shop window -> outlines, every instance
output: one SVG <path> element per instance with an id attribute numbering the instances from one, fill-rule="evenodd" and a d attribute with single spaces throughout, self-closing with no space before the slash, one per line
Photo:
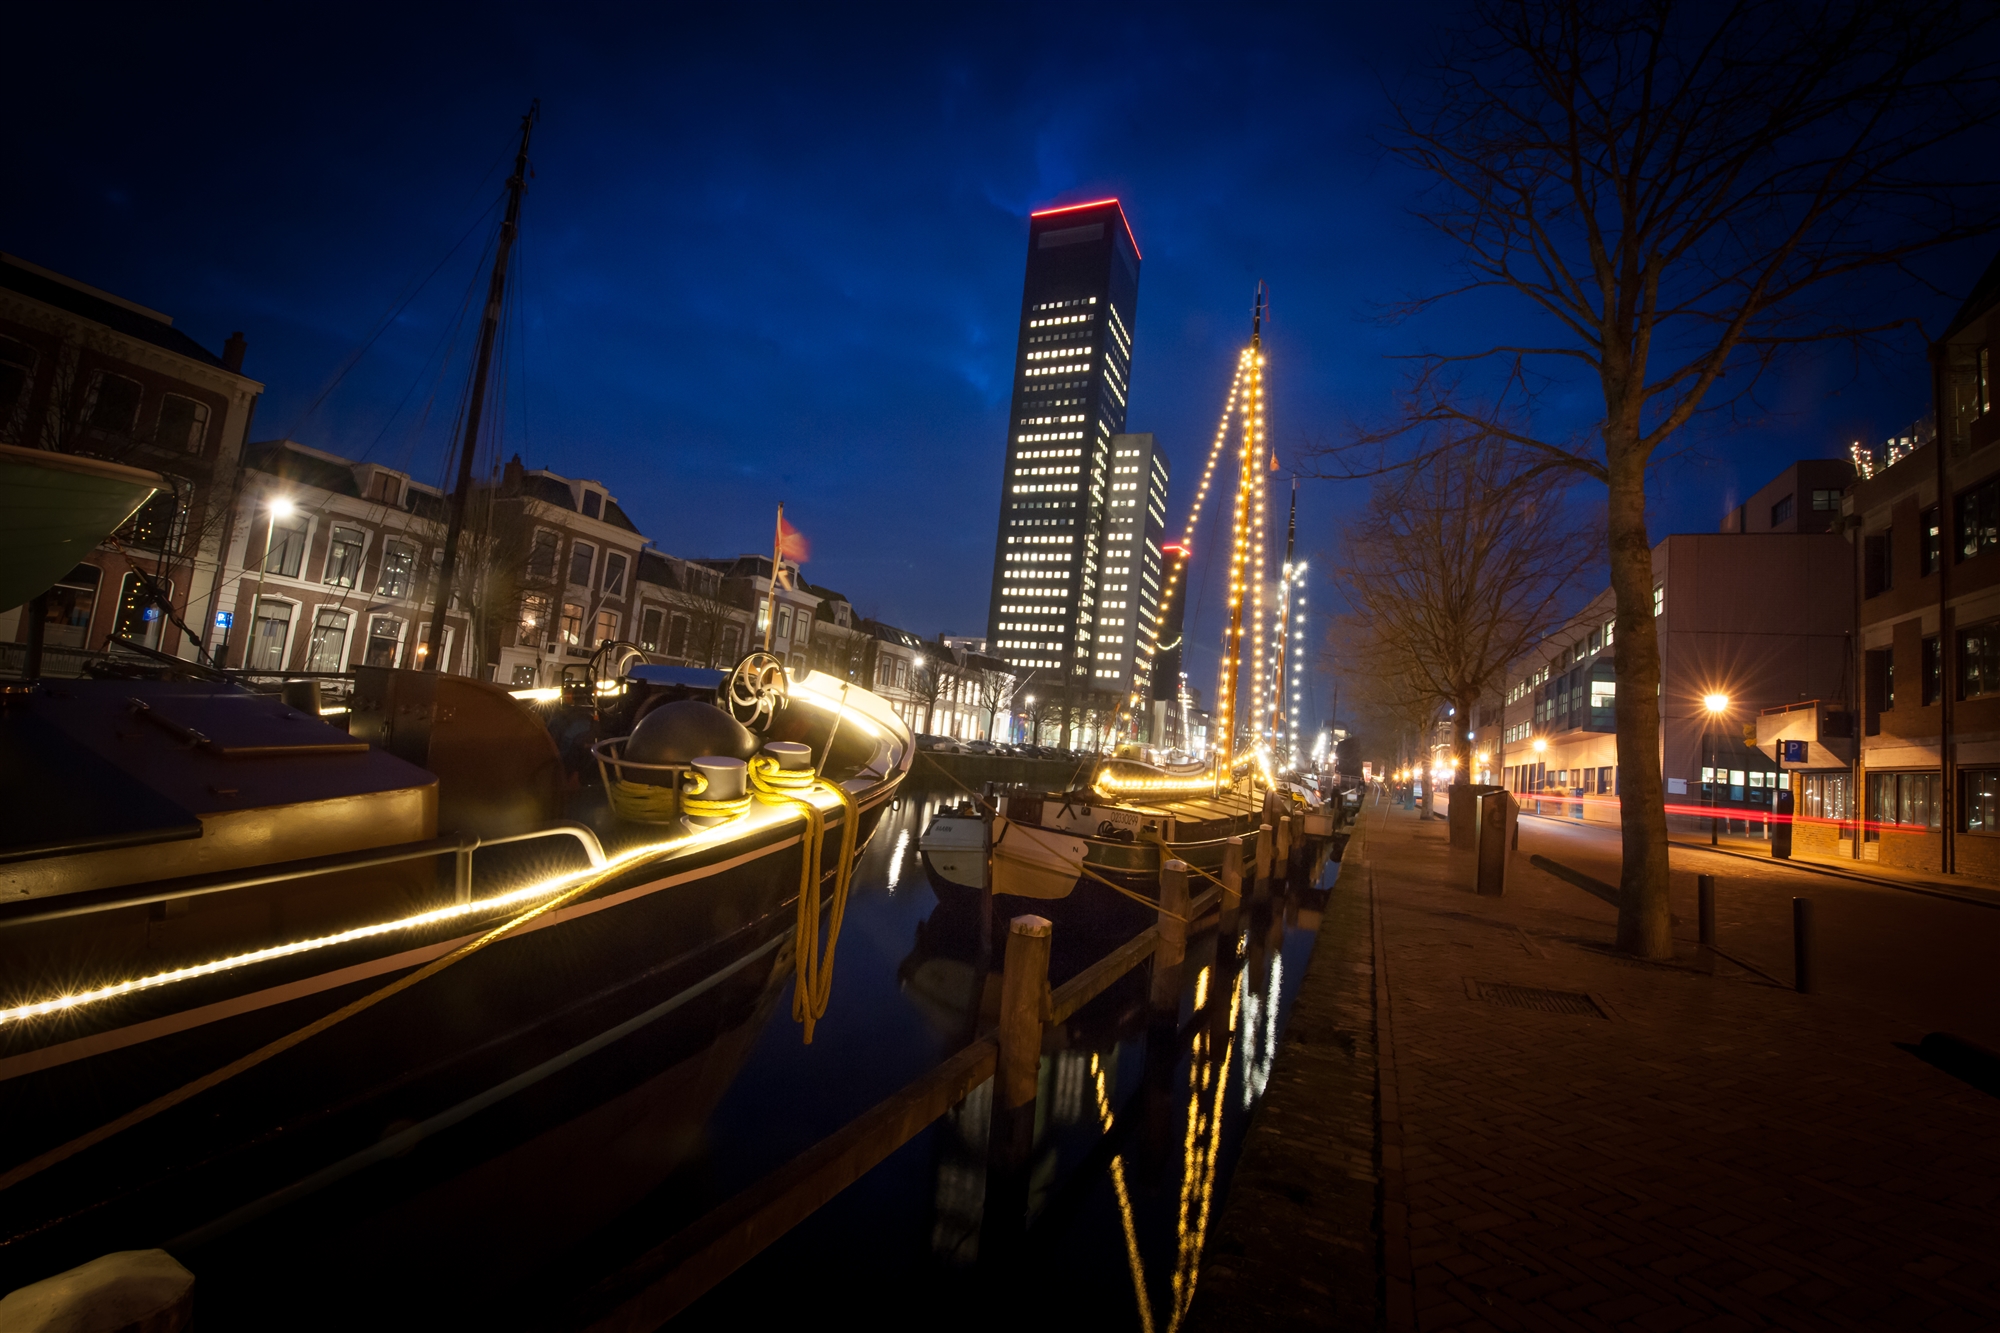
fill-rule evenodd
<path id="1" fill-rule="evenodd" d="M 336 525 L 331 530 L 324 576 L 325 584 L 342 588 L 355 588 L 360 577 L 365 540 L 365 532 L 356 528 Z"/>
<path id="2" fill-rule="evenodd" d="M 1831 820 L 1844 820 L 1852 817 L 1851 800 L 1851 774 L 1807 774 L 1804 778 L 1803 787 L 1804 807 L 1799 813 L 1804 817 Z"/>
<path id="3" fill-rule="evenodd" d="M 295 607 L 289 602 L 259 598 L 254 609 L 251 637 L 246 665 L 253 670 L 276 672 L 284 669 L 285 656 Z"/>
<path id="4" fill-rule="evenodd" d="M 1960 827 L 1963 831 L 1978 833 L 2000 833 L 2000 769 L 1962 769 L 1960 776 L 1962 794 Z"/>
<path id="5" fill-rule="evenodd" d="M 349 626 L 349 613 L 333 608 L 321 608 L 316 612 L 313 627 L 309 641 L 304 669 L 313 672 L 340 672 Z"/>
<path id="6" fill-rule="evenodd" d="M 79 564 L 47 591 L 44 644 L 51 647 L 86 648 L 92 616 L 101 578 L 101 571 L 95 566 Z"/>
<path id="7" fill-rule="evenodd" d="M 210 412 L 208 405 L 180 395 L 168 394 L 163 397 L 156 432 L 156 442 L 163 448 L 199 455 L 204 449 Z"/>
<path id="8" fill-rule="evenodd" d="M 1940 828 L 1940 775 L 1936 773 L 1870 773 L 1868 777 L 1868 818 L 1871 824 L 1894 827 L 1908 831 L 1936 830 Z"/>

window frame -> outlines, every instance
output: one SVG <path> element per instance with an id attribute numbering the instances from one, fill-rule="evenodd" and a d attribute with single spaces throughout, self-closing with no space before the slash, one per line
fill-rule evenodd
<path id="1" fill-rule="evenodd" d="M 356 588 L 364 577 L 369 533 L 365 527 L 330 522 L 328 548 L 323 565 L 321 582 L 325 585 L 351 590 Z M 335 573 L 335 551 L 344 547 L 352 551 L 352 566 L 346 570 L 346 581 L 339 580 Z M 342 533 L 355 535 L 359 542 L 343 544 L 341 540 Z"/>
<path id="2" fill-rule="evenodd" d="M 282 672 L 287 669 L 292 645 L 301 616 L 302 604 L 295 598 L 259 593 L 252 598 L 249 632 L 243 665 L 245 670 Z M 278 660 L 275 666 L 266 667 L 256 661 L 256 650 L 259 640 L 258 630 L 262 619 L 261 612 L 266 605 L 280 605 L 287 609 L 285 634 L 279 648 Z"/>
<path id="3" fill-rule="evenodd" d="M 343 605 L 336 603 L 315 606 L 302 669 L 308 671 L 344 671 L 352 634 L 353 614 Z M 337 617 L 340 622 L 340 646 L 332 656 L 332 666 L 314 665 L 323 643 L 322 631 L 329 628 L 327 617 Z"/>
<path id="4" fill-rule="evenodd" d="M 144 405 L 144 388 L 140 381 L 112 370 L 100 369 L 93 373 L 83 415 L 84 428 L 100 436 L 130 438 L 135 429 Z M 101 425 L 96 418 L 102 405 L 102 389 L 108 381 L 118 381 L 131 386 L 134 395 L 129 418 L 121 426 Z"/>
<path id="5" fill-rule="evenodd" d="M 592 585 L 590 580 L 597 566 L 597 549 L 594 544 L 574 539 L 571 544 L 565 577 L 565 586 L 589 589 Z M 583 577 L 578 580 L 577 575 L 579 557 L 584 561 Z"/>
<path id="6" fill-rule="evenodd" d="M 154 442 L 159 446 L 198 456 L 205 453 L 208 433 L 213 414 L 211 405 L 185 394 L 166 392 L 161 395 L 161 402 L 155 414 Z M 169 444 L 163 437 L 167 427 L 167 415 L 170 405 L 177 402 L 186 404 L 191 408 L 186 437 L 174 444 Z"/>
<path id="7" fill-rule="evenodd" d="M 401 537 L 385 538 L 376 586 L 376 595 L 401 601 L 413 599 L 417 585 L 415 575 L 421 560 L 422 549 L 420 543 Z M 399 589 L 391 585 L 391 561 L 401 552 L 407 552 L 408 564 L 405 585 Z"/>

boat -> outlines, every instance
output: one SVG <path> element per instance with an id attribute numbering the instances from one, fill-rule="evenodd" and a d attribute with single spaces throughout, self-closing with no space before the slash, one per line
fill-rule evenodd
<path id="1" fill-rule="evenodd" d="M 85 455 L 0 444 L 0 607 L 19 606 L 45 591 L 91 551 L 106 534 L 121 527 L 168 482 L 160 474 Z"/>

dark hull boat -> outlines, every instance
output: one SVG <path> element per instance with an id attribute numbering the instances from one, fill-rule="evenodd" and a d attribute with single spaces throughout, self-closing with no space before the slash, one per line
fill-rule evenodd
<path id="1" fill-rule="evenodd" d="M 791 978 L 800 926 L 839 912 L 831 897 L 909 768 L 912 738 L 886 703 L 833 679 L 762 676 L 766 696 L 747 730 L 713 704 L 722 675 L 641 667 L 535 711 L 482 682 L 404 672 L 362 672 L 349 733 L 269 696 L 203 681 L 70 681 L 11 694 L 0 720 L 11 821 L 0 854 L 0 1124 L 0 1291 L 119 1248 L 195 1248 L 330 1191 L 349 1191 L 417 1147 L 447 1136 L 526 1141 L 603 1100 L 618 1053 L 707 1040 L 719 1006 Z M 728 738 L 772 786 L 748 800 L 693 800 L 690 756 L 714 754 L 713 736 Z M 598 772 L 566 768 L 556 739 L 579 720 L 601 735 L 631 731 Z M 829 903 L 800 912 L 810 853 Z M 667 742 L 637 763 L 640 737 Z"/>

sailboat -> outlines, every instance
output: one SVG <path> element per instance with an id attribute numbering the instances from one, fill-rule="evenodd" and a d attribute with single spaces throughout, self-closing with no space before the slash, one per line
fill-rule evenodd
<path id="1" fill-rule="evenodd" d="M 914 760 L 913 736 L 888 703 L 857 685 L 752 652 L 727 672 L 658 666 L 629 644 L 605 644 L 575 687 L 545 701 L 435 670 L 358 669 L 346 728 L 330 724 L 302 695 L 258 693 L 219 668 L 163 659 L 155 677 L 25 682 L 0 698 L 0 1117 L 0 1292 L 119 1249 L 196 1246 L 372 1174 L 402 1153 L 508 1110 L 530 1136 L 581 1086 L 598 1100 L 625 1069 L 614 1053 L 682 1024 L 713 1026 L 715 997 L 789 982 L 805 1038 L 827 1014 L 834 942 L 852 866 Z M 451 586 L 534 121 L 524 117 L 478 350 L 440 587 Z M 148 480 L 108 475 L 94 538 L 123 520 Z M 568 760 L 551 730 L 595 738 Z"/>

